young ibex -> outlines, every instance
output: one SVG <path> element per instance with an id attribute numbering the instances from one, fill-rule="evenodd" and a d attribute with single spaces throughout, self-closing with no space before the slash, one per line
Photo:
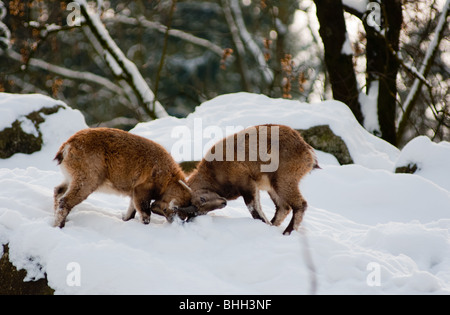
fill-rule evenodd
<path id="1" fill-rule="evenodd" d="M 162 146 L 150 140 L 121 130 L 108 128 L 93 128 L 79 131 L 67 140 L 60 148 L 55 158 L 60 165 L 65 178 L 64 182 L 54 189 L 55 226 L 64 227 L 66 218 L 73 207 L 79 204 L 95 191 L 117 193 L 131 197 L 131 201 L 127 212 L 123 219 L 127 221 L 135 216 L 137 209 L 143 223 L 149 224 L 151 212 L 163 215 L 171 222 L 178 207 L 184 207 L 189 205 L 191 196 L 181 184 L 185 179 L 185 175 L 179 166 Z M 152 199 L 156 201 L 151 204 Z"/>
<path id="2" fill-rule="evenodd" d="M 269 224 L 261 208 L 259 197 L 259 190 L 267 190 L 277 209 L 271 223 L 276 226 L 280 225 L 292 209 L 293 217 L 283 234 L 289 234 L 300 225 L 305 211 L 307 207 L 307 203 L 299 191 L 299 183 L 302 177 L 315 168 L 319 168 L 313 148 L 305 142 L 298 132 L 289 127 L 281 125 L 260 125 L 243 130 L 220 141 L 211 148 L 188 179 L 188 183 L 186 187 L 192 194 L 192 205 L 197 208 L 196 215 L 204 214 L 212 210 L 222 208 L 226 205 L 226 200 L 232 200 L 242 196 L 253 218 L 260 219 Z"/>

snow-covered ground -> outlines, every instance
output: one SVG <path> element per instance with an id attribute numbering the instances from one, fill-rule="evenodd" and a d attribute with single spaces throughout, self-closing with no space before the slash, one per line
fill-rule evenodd
<path id="1" fill-rule="evenodd" d="M 52 160 L 59 145 L 76 130 L 86 127 L 79 112 L 69 109 L 56 113 L 53 123 L 48 121 L 42 131 L 49 135 L 42 151 L 29 156 L 16 155 L 7 160 L 0 160 L 0 243 L 9 243 L 11 261 L 16 266 L 27 270 L 29 279 L 37 279 L 47 274 L 49 284 L 59 294 L 294 294 L 450 294 L 450 142 L 434 143 L 424 137 L 415 138 L 401 151 L 368 133 L 359 126 L 345 105 L 332 101 L 315 104 L 303 104 L 295 101 L 272 99 L 259 95 L 240 93 L 221 96 L 198 107 L 194 113 L 184 119 L 169 117 L 138 125 L 132 132 L 147 137 L 164 145 L 177 160 L 198 159 L 214 140 L 247 126 L 262 123 L 281 123 L 303 129 L 316 125 L 328 124 L 346 142 L 355 164 L 342 166 L 329 153 L 317 152 L 322 169 L 314 171 L 303 180 L 300 187 L 309 204 L 301 229 L 287 237 L 281 234 L 289 219 L 280 227 L 269 226 L 251 218 L 242 199 L 229 202 L 226 208 L 197 218 L 192 222 L 168 224 L 163 218 L 153 214 L 150 225 L 143 225 L 137 220 L 122 222 L 121 217 L 128 205 L 127 198 L 112 195 L 94 194 L 72 211 L 64 229 L 53 228 L 53 187 L 60 183 L 62 176 Z M 20 116 L 21 97 L 0 93 L 0 110 L 6 112 L 7 99 L 16 103 L 12 113 Z M 274 214 L 274 206 L 266 192 L 261 192 L 262 207 L 269 218 Z M 416 162 L 418 169 L 415 174 L 394 174 L 394 168 Z M 26 99 L 51 103 L 56 101 L 34 94 Z"/>

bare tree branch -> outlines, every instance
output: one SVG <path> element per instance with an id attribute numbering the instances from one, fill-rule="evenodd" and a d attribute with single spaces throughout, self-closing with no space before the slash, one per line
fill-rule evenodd
<path id="1" fill-rule="evenodd" d="M 39 93 L 44 95 L 48 94 L 43 90 L 31 83 L 23 80 L 19 76 L 15 75 L 12 75 L 11 77 L 14 82 L 14 84 L 22 88 L 21 93 L 27 94 L 30 93 Z"/>
<path id="2" fill-rule="evenodd" d="M 243 82 L 244 87 L 246 91 L 252 91 L 250 80 L 250 76 L 248 68 L 245 61 L 245 48 L 240 37 L 239 30 L 237 25 L 234 19 L 228 0 L 221 0 L 222 8 L 224 15 L 231 33 L 232 38 L 237 51 L 237 57 L 239 65 L 239 68 Z"/>
<path id="3" fill-rule="evenodd" d="M 11 33 L 9 29 L 2 21 L 5 16 L 6 16 L 7 12 L 6 6 L 4 5 L 3 1 L 0 1 L 0 55 L 2 49 L 8 49 L 11 45 L 10 38 L 11 40 Z"/>
<path id="4" fill-rule="evenodd" d="M 421 66 L 419 70 L 421 77 L 425 78 L 427 75 L 430 69 L 441 40 L 443 38 L 445 27 L 447 24 L 447 17 L 449 14 L 450 0 L 446 0 L 436 28 L 434 37 L 429 46 Z M 423 81 L 417 77 L 414 81 L 411 89 L 403 105 L 404 111 L 403 115 L 400 121 L 397 132 L 397 139 L 400 139 L 403 135 L 405 131 L 407 125 L 413 108 L 417 100 L 420 93 Z"/>
<path id="5" fill-rule="evenodd" d="M 138 105 L 139 102 L 131 87 L 129 85 L 120 75 L 120 73 L 116 74 L 113 69 L 119 69 L 119 67 L 113 58 L 110 55 L 108 58 L 104 58 L 105 53 L 101 45 L 91 31 L 89 27 L 85 26 L 81 27 L 86 38 L 97 53 L 101 58 L 93 58 L 94 62 L 96 62 L 99 68 L 103 68 L 107 67 L 106 72 L 108 68 L 117 79 L 120 87 L 124 93 L 124 97 L 125 99 L 122 103 L 129 108 L 135 113 L 137 118 L 141 121 L 144 121 L 150 119 L 142 107 Z M 102 65 L 102 60 L 105 64 Z"/>
<path id="6" fill-rule="evenodd" d="M 158 69 L 155 81 L 155 89 L 154 102 L 156 102 L 157 101 L 159 86 L 162 70 L 164 66 L 165 59 L 167 54 L 167 50 L 169 34 L 171 26 L 173 19 L 173 15 L 175 11 L 177 2 L 177 0 L 172 0 L 172 2 L 169 14 L 169 20 L 168 24 L 166 28 L 166 32 L 164 35 L 164 40 L 162 52 Z"/>
<path id="7" fill-rule="evenodd" d="M 217 55 L 221 57 L 224 49 L 210 41 L 176 29 L 172 29 L 168 30 L 166 26 L 159 23 L 147 20 L 146 18 L 142 16 L 138 18 L 133 18 L 120 14 L 119 14 L 114 17 L 104 21 L 109 22 L 119 22 L 124 24 L 137 26 L 141 25 L 146 28 L 156 30 L 164 35 L 167 31 L 169 36 L 175 37 L 191 43 L 205 48 L 213 52 Z"/>
<path id="8" fill-rule="evenodd" d="M 113 58 L 120 68 L 112 69 L 115 74 L 118 75 L 120 70 L 120 74 L 132 88 L 147 114 L 153 119 L 164 117 L 168 115 L 163 106 L 158 101 L 154 102 L 154 94 L 139 71 L 134 63 L 129 60 L 111 37 L 109 33 L 103 24 L 98 14 L 90 13 L 88 7 L 86 0 L 77 0 L 77 2 L 80 6 L 81 12 L 86 20 L 87 24 L 95 36 L 105 52 L 103 56 L 105 58 Z"/>
<path id="9" fill-rule="evenodd" d="M 247 29 L 245 24 L 240 6 L 237 0 L 231 0 L 231 8 L 234 14 L 235 18 L 236 24 L 238 28 L 240 36 L 248 49 L 252 54 L 259 65 L 260 69 L 259 69 L 262 73 L 264 78 L 267 85 L 270 85 L 274 79 L 273 71 L 269 67 L 263 53 L 250 34 Z"/>
<path id="10" fill-rule="evenodd" d="M 406 64 L 403 59 L 399 54 L 400 53 L 394 54 L 396 53 L 392 50 L 393 54 L 397 59 L 397 60 L 404 69 L 405 69 L 419 80 L 428 87 L 432 87 L 431 83 L 423 76 L 423 73 L 419 72 L 417 69 L 417 68 L 410 64 Z M 390 49 L 393 49 L 390 46 L 389 46 Z"/>
<path id="11" fill-rule="evenodd" d="M 28 65 L 34 67 L 50 72 L 69 79 L 79 80 L 97 84 L 102 86 L 114 93 L 123 96 L 123 92 L 121 88 L 109 80 L 101 76 L 88 72 L 84 72 L 76 71 L 72 70 L 48 63 L 42 60 L 34 58 L 30 58 L 28 61 Z M 10 58 L 17 61 L 22 62 L 23 60 L 22 56 L 18 53 L 12 50 L 8 50 L 6 54 Z"/>

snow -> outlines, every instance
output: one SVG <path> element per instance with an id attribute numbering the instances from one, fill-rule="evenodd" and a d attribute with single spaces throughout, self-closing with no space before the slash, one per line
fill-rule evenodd
<path id="1" fill-rule="evenodd" d="M 396 167 L 406 166 L 410 164 L 416 164 L 419 169 L 414 173 L 428 179 L 434 183 L 439 185 L 448 191 L 450 191 L 450 183 L 449 178 L 450 172 L 448 164 L 448 158 L 450 155 L 450 142 L 433 143 L 428 137 L 423 136 L 419 136 L 410 141 L 403 149 L 396 163 Z"/>
<path id="2" fill-rule="evenodd" d="M 63 102 L 55 102 L 47 97 L 39 94 L 19 95 L 10 94 L 6 93 L 0 93 L 0 131 L 7 127 L 10 127 L 13 122 L 19 117 L 23 117 L 29 113 L 40 109 L 47 106 L 47 104 L 61 105 Z"/>
<path id="3" fill-rule="evenodd" d="M 279 227 L 270 226 L 251 218 L 242 199 L 229 202 L 225 208 L 197 218 L 191 223 L 174 222 L 170 224 L 162 217 L 153 214 L 150 225 L 143 225 L 137 219 L 125 222 L 120 219 L 128 206 L 127 198 L 112 195 L 94 194 L 72 211 L 64 229 L 53 228 L 53 188 L 64 178 L 55 166 L 49 167 L 58 146 L 49 145 L 26 161 L 19 154 L 0 162 L 0 243 L 9 243 L 11 261 L 16 267 L 26 269 L 28 281 L 47 276 L 50 286 L 59 294 L 375 294 L 450 294 L 450 176 L 450 146 L 448 142 L 434 143 L 423 137 L 416 138 L 400 151 L 372 135 L 359 126 L 346 105 L 333 101 L 314 104 L 306 104 L 288 100 L 271 99 L 260 95 L 238 93 L 218 97 L 199 106 L 194 113 L 183 119 L 169 117 L 138 125 L 132 132 L 158 141 L 169 150 L 181 137 L 173 137 L 172 130 L 176 127 L 191 134 L 184 139 L 191 147 L 191 156 L 199 157 L 212 136 L 206 129 L 227 135 L 236 127 L 268 122 L 288 124 L 296 128 L 307 128 L 316 124 L 328 124 L 347 144 L 356 164 L 342 166 L 329 154 L 317 152 L 322 169 L 313 171 L 302 180 L 300 187 L 309 205 L 300 231 L 285 237 L 281 234 L 288 220 Z M 77 128 L 83 128 L 76 111 L 64 110 L 67 116 L 49 122 L 46 131 L 60 142 Z M 410 162 L 418 163 L 417 174 L 394 174 L 394 168 Z M 274 214 L 274 207 L 267 193 L 261 192 L 262 208 L 269 218 Z M 43 99 L 37 95 L 27 97 L 7 95 L 16 105 L 30 98 Z"/>
<path id="4" fill-rule="evenodd" d="M 347 33 L 346 34 L 346 38 L 344 42 L 342 47 L 341 54 L 346 55 L 353 55 L 353 51 L 349 37 Z"/>
<path id="5" fill-rule="evenodd" d="M 353 9 L 357 11 L 362 14 L 367 10 L 367 6 L 369 1 L 365 0 L 344 0 L 343 3 L 344 5 Z"/>
<path id="6" fill-rule="evenodd" d="M 363 113 L 364 119 L 364 126 L 366 130 L 373 134 L 381 134 L 380 128 L 378 120 L 378 101 L 379 81 L 375 80 L 370 83 L 370 88 L 368 93 L 359 93 L 359 101 L 361 105 L 362 103 L 361 109 Z"/>

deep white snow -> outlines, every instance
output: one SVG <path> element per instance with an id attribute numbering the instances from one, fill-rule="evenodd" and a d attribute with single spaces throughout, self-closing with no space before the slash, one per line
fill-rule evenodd
<path id="1" fill-rule="evenodd" d="M 269 98 L 260 95 L 237 93 L 218 97 L 199 106 L 194 113 L 183 119 L 168 117 L 139 125 L 131 132 L 147 137 L 164 145 L 179 161 L 200 157 L 214 139 L 227 135 L 237 128 L 263 123 L 282 123 L 297 128 L 306 128 L 320 124 L 328 124 L 347 144 L 356 164 L 341 166 L 331 154 L 317 152 L 322 169 L 314 171 L 303 180 L 299 187 L 310 204 L 300 230 L 284 237 L 281 233 L 291 217 L 280 227 L 269 226 L 251 218 L 242 199 L 229 202 L 225 208 L 197 218 L 193 222 L 168 224 L 162 217 L 153 214 L 150 225 L 143 225 L 137 220 L 122 222 L 121 217 L 128 205 L 127 198 L 112 195 L 94 194 L 72 211 L 64 229 L 53 228 L 53 187 L 60 183 L 63 177 L 52 160 L 59 145 L 75 131 L 86 126 L 80 112 L 70 109 L 62 110 L 45 124 L 46 145 L 42 151 L 29 156 L 17 155 L 0 162 L 0 243 L 9 243 L 10 258 L 16 267 L 27 269 L 29 281 L 47 275 L 50 286 L 59 294 L 289 294 L 450 294 L 450 146 L 448 142 L 434 143 L 423 137 L 415 138 L 401 151 L 365 131 L 356 121 L 346 106 L 334 101 L 312 104 Z M 39 101 L 52 104 L 57 101 L 39 95 L 23 96 L 0 93 L 0 112 L 19 118 L 25 105 Z M 394 168 L 415 162 L 418 166 L 416 174 L 394 174 Z M 262 207 L 269 218 L 274 214 L 274 207 L 266 192 L 261 192 Z"/>

